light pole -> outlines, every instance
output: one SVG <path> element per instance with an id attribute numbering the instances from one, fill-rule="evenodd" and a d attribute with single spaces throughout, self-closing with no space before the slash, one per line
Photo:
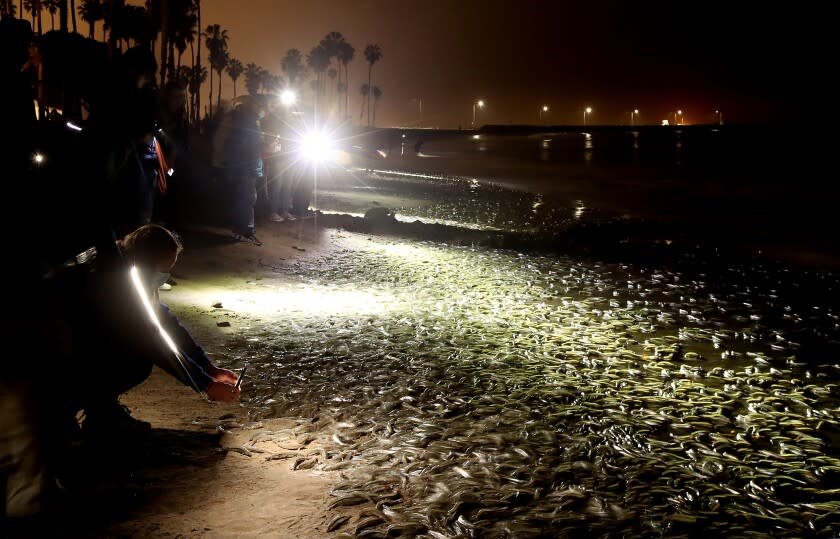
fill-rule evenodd
<path id="1" fill-rule="evenodd" d="M 546 105 L 544 105 L 540 108 L 538 116 L 538 121 L 542 121 L 542 119 L 543 113 L 547 113 L 549 111 L 549 107 Z"/>
<path id="2" fill-rule="evenodd" d="M 474 130 L 476 126 L 476 116 L 477 108 L 483 108 L 484 106 L 484 101 L 480 99 L 473 103 L 472 110 L 473 115 L 472 122 L 472 126 Z"/>
<path id="3" fill-rule="evenodd" d="M 586 122 L 588 113 L 589 114 L 591 114 L 592 110 L 592 108 L 591 107 L 587 107 L 584 109 L 583 116 L 583 126 L 586 127 Z"/>
<path id="4" fill-rule="evenodd" d="M 412 101 L 416 101 L 418 104 L 418 112 L 419 118 L 418 122 L 418 126 L 419 128 L 422 124 L 423 115 L 422 110 L 422 99 L 418 97 L 416 98 L 412 98 L 411 102 Z"/>
<path id="5" fill-rule="evenodd" d="M 682 110 L 677 110 L 674 114 L 674 123 L 675 125 L 679 125 L 677 117 L 679 116 L 681 121 L 682 117 L 682 113 L 683 114 Z"/>
<path id="6" fill-rule="evenodd" d="M 717 119 L 718 125 L 723 125 L 722 114 L 720 111 L 721 110 L 715 110 L 715 112 Z"/>
<path id="7" fill-rule="evenodd" d="M 635 125 L 635 117 L 639 114 L 639 110 L 637 109 L 632 110 L 630 115 L 631 123 L 631 127 Z"/>

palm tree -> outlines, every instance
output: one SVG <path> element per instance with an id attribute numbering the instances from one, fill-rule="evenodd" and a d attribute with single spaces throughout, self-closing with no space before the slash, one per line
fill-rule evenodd
<path id="1" fill-rule="evenodd" d="M 249 95 L 256 95 L 259 91 L 262 80 L 262 75 L 263 69 L 252 62 L 247 64 L 244 71 L 246 91 L 247 91 Z"/>
<path id="2" fill-rule="evenodd" d="M 348 89 L 350 88 L 349 77 L 349 63 L 354 59 L 355 50 L 350 43 L 344 41 L 340 43 L 338 51 L 338 60 L 344 68 L 345 77 L 344 86 L 343 84 L 345 99 L 345 116 L 349 115 L 349 96 Z"/>
<path id="3" fill-rule="evenodd" d="M 77 33 L 76 5 L 75 0 L 70 0 L 70 5 L 69 12 L 72 22 L 72 27 L 73 33 Z"/>
<path id="4" fill-rule="evenodd" d="M 211 66 L 210 75 L 210 115 L 212 116 L 213 76 L 213 70 L 217 71 L 221 79 L 221 72 L 226 66 L 228 59 L 227 47 L 228 39 L 227 31 L 222 29 L 218 24 L 208 25 L 204 32 L 205 42 L 209 52 L 208 58 Z M 219 82 L 219 95 L 221 92 L 221 80 Z M 217 103 L 220 106 L 220 94 Z"/>
<path id="5" fill-rule="evenodd" d="M 55 31 L 55 15 L 58 10 L 59 6 L 59 2 L 64 0 L 41 0 L 44 10 L 45 8 L 50 15 L 51 21 L 51 29 Z"/>
<path id="6" fill-rule="evenodd" d="M 263 93 L 277 94 L 282 86 L 283 82 L 282 76 L 273 74 L 266 70 L 262 70 L 260 74 L 260 84 Z"/>
<path id="7" fill-rule="evenodd" d="M 375 44 L 370 44 L 365 47 L 364 54 L 366 60 L 369 64 L 369 76 L 368 87 L 373 88 L 373 65 L 382 58 L 382 52 L 380 47 Z M 371 126 L 370 92 L 367 96 L 368 118 L 368 125 Z"/>
<path id="8" fill-rule="evenodd" d="M 235 98 L 237 96 L 236 85 L 237 80 L 242 74 L 244 70 L 243 64 L 237 59 L 231 58 L 228 63 L 226 71 L 233 83 L 233 94 Z"/>
<path id="9" fill-rule="evenodd" d="M 188 88 L 190 92 L 192 100 L 192 104 L 191 121 L 198 121 L 200 115 L 199 108 L 200 103 L 199 99 L 201 86 L 207 80 L 208 72 L 204 66 L 196 65 L 191 68 L 188 83 Z"/>
<path id="10" fill-rule="evenodd" d="M 189 44 L 191 51 L 197 34 L 197 21 L 196 8 L 193 0 L 168 0 L 163 5 L 159 16 L 162 26 L 166 26 L 162 42 L 167 44 L 168 68 L 172 72 L 176 71 L 173 58 L 174 54 L 173 48 L 178 50 L 178 60 L 177 65 L 180 69 L 183 55 Z M 194 64 L 193 58 L 190 64 Z"/>
<path id="11" fill-rule="evenodd" d="M 94 38 L 94 28 L 96 21 L 104 19 L 104 8 L 101 0 L 82 0 L 82 2 L 78 9 L 79 14 L 83 20 L 89 24 L 89 37 L 92 41 Z"/>
<path id="12" fill-rule="evenodd" d="M 360 110 L 360 125 L 361 125 L 366 103 L 369 101 L 370 90 L 370 86 L 367 84 L 362 84 L 360 87 L 360 91 L 362 95 L 362 102 Z"/>
<path id="13" fill-rule="evenodd" d="M 323 48 L 331 64 L 333 57 L 336 61 L 336 73 L 334 74 L 327 72 L 328 75 L 334 82 L 333 86 L 336 90 L 337 95 L 337 85 L 341 80 L 340 73 L 341 67 L 341 63 L 339 58 L 341 43 L 346 42 L 344 37 L 340 32 L 331 31 L 321 41 L 319 46 Z M 338 102 L 340 107 L 340 99 Z"/>
<path id="14" fill-rule="evenodd" d="M 295 86 L 304 75 L 306 70 L 301 52 L 296 49 L 289 49 L 281 61 L 281 67 L 284 73 L 285 73 L 290 85 Z"/>
<path id="15" fill-rule="evenodd" d="M 114 16 L 111 32 L 116 38 L 121 40 L 128 44 L 131 39 L 136 46 L 141 43 L 146 44 L 150 43 L 156 32 L 154 24 L 149 14 L 144 7 L 133 5 L 125 5 L 116 12 Z"/>
<path id="16" fill-rule="evenodd" d="M 373 115 L 373 125 L 375 128 L 376 120 L 376 107 L 380 98 L 382 97 L 383 92 L 378 86 L 374 86 L 372 92 L 374 98 Z"/>
<path id="17" fill-rule="evenodd" d="M 313 87 L 315 94 L 315 99 L 316 105 L 320 102 L 320 97 L 324 92 L 326 85 L 326 72 L 330 63 L 330 58 L 325 47 L 318 45 L 311 50 L 307 58 L 307 64 L 316 75 L 317 82 Z"/>
<path id="18" fill-rule="evenodd" d="M 42 22 L 41 13 L 43 9 L 43 5 L 42 0 L 23 0 L 23 5 L 26 11 L 32 15 L 33 26 L 35 26 L 37 21 L 37 27 L 38 35 L 42 35 Z"/>

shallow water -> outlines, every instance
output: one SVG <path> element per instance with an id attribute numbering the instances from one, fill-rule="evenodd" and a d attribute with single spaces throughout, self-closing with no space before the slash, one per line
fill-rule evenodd
<path id="1" fill-rule="evenodd" d="M 385 201 L 404 218 L 518 230 L 555 229 L 579 219 L 617 219 L 649 223 L 670 234 L 683 234 L 710 244 L 722 244 L 752 256 L 762 252 L 787 261 L 811 259 L 813 266 L 840 268 L 840 256 L 834 240 L 834 202 L 838 195 L 836 182 L 825 181 L 825 153 L 820 151 L 807 133 L 755 128 L 694 126 L 682 128 L 603 129 L 590 132 L 549 132 L 526 135 L 410 132 L 383 146 L 382 154 L 372 159 L 352 159 L 320 176 L 317 206 L 328 211 L 365 211 L 378 196 L 394 197 Z M 355 167 L 374 169 L 372 177 Z M 423 140 L 419 153 L 414 151 L 414 142 Z"/>
<path id="2" fill-rule="evenodd" d="M 254 323 L 232 348 L 255 367 L 249 405 L 254 419 L 296 415 L 329 434 L 333 447 L 318 460 L 317 468 L 342 470 L 347 478 L 335 491 L 335 503 L 377 502 L 378 529 L 418 536 L 510 537 L 694 535 L 714 531 L 728 536 L 835 536 L 840 528 L 839 387 L 837 287 L 836 276 L 763 267 L 650 267 L 347 235 L 345 250 L 326 259 L 307 259 L 284 270 L 283 281 L 254 281 L 252 293 L 224 299 L 227 307 L 253 315 Z"/>

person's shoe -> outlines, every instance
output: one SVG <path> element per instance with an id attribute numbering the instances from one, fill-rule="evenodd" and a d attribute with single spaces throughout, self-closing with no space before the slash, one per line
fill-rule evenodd
<path id="1" fill-rule="evenodd" d="M 284 216 L 280 214 L 276 213 L 271 213 L 269 216 L 269 220 L 273 222 L 283 222 L 287 220 L 288 219 Z"/>
<path id="2" fill-rule="evenodd" d="M 172 285 L 168 283 L 163 283 L 159 288 L 160 291 L 168 291 L 172 289 Z"/>
<path id="3" fill-rule="evenodd" d="M 289 221 L 293 221 L 297 220 L 297 217 L 288 212 L 284 212 L 281 216 L 284 220 Z"/>
<path id="4" fill-rule="evenodd" d="M 238 241 L 251 243 L 257 246 L 261 246 L 262 242 L 252 233 L 250 234 L 235 234 L 234 236 Z"/>
<path id="5" fill-rule="evenodd" d="M 151 423 L 132 417 L 127 406 L 116 402 L 111 404 L 94 407 L 85 411 L 85 416 L 82 425 L 82 433 L 88 437 L 94 438 L 128 436 L 145 435 L 151 431 Z"/>

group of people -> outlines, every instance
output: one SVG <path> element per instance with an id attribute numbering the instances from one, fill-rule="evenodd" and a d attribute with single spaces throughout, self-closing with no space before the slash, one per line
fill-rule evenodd
<path id="1" fill-rule="evenodd" d="M 3 106 L 14 112 L 3 129 L 15 135 L 7 146 L 5 207 L 0 216 L 7 231 L 6 262 L 1 272 L 11 286 L 0 319 L 0 329 L 6 348 L 0 372 L 0 484 L 6 500 L 0 508 L 0 536 L 8 524 L 42 517 L 62 488 L 62 462 L 70 444 L 94 444 L 148 431 L 151 425 L 132 417 L 119 400 L 122 394 L 147 378 L 155 364 L 211 401 L 236 402 L 240 395 L 237 373 L 215 366 L 157 295 L 163 285 L 183 248 L 179 236 L 167 227 L 154 223 L 169 170 L 164 149 L 156 138 L 159 100 L 151 86 L 157 66 L 151 51 L 138 46 L 112 58 L 108 85 L 88 102 L 90 115 L 83 128 L 72 123 L 35 121 L 31 94 L 21 90 L 20 67 L 25 61 L 25 47 L 15 47 L 27 38 L 26 28 L 7 26 L 4 18 L 0 22 L 0 79 L 4 80 Z"/>
<path id="2" fill-rule="evenodd" d="M 236 239 L 262 245 L 255 233 L 255 210 L 258 199 L 258 191 L 263 191 L 268 209 L 268 220 L 275 222 L 293 221 L 310 214 L 309 205 L 314 187 L 307 164 L 302 161 L 295 150 L 295 127 L 289 116 L 290 112 L 276 101 L 261 95 L 250 95 L 242 97 L 229 112 L 222 115 L 214 136 L 214 162 L 219 176 L 223 177 L 229 194 L 232 231 Z"/>

